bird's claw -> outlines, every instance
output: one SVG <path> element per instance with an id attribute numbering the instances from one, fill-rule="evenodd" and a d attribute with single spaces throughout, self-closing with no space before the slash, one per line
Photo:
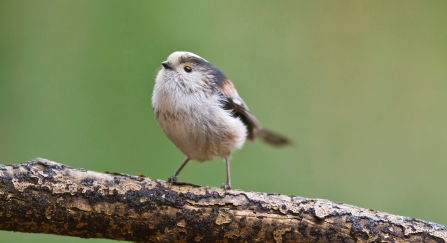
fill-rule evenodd
<path id="1" fill-rule="evenodd" d="M 174 175 L 168 178 L 168 182 L 171 183 L 177 182 L 177 177 Z"/>
<path id="2" fill-rule="evenodd" d="M 230 184 L 226 184 L 222 183 L 222 188 L 225 190 L 230 190 L 231 189 L 231 185 Z"/>

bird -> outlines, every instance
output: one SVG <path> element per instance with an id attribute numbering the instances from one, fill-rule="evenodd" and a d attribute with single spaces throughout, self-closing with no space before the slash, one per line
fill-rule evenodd
<path id="1" fill-rule="evenodd" d="M 271 145 L 280 146 L 287 145 L 292 142 L 286 137 L 265 129 L 261 125 L 254 115 L 252 115 L 243 99 L 239 95 L 232 82 L 222 71 L 202 57 L 190 52 L 176 51 L 169 55 L 167 59 L 163 61 L 156 77 L 152 97 L 152 106 L 154 114 L 159 125 L 167 136 L 173 143 L 186 157 L 181 165 L 167 181 L 173 183 L 177 181 L 177 177 L 186 164 L 191 160 L 202 162 L 212 160 L 217 157 L 221 157 L 225 161 L 227 178 L 226 183 L 221 186 L 226 190 L 231 188 L 230 165 L 230 156 L 232 152 L 241 148 L 246 140 L 254 141 L 257 137 Z"/>

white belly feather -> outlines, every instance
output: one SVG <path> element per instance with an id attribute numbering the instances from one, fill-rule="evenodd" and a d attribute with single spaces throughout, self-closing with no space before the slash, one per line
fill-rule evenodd
<path id="1" fill-rule="evenodd" d="M 154 93 L 152 101 L 155 114 L 158 122 L 170 140 L 190 159 L 201 161 L 210 160 L 218 156 L 223 157 L 229 156 L 232 151 L 241 148 L 247 136 L 247 129 L 240 119 L 233 117 L 230 113 L 219 106 L 219 97 L 216 95 L 205 97 L 201 97 L 196 93 L 182 94 L 180 101 L 178 97 L 173 96 L 174 92 L 161 89 L 173 87 L 159 87 L 159 91 Z"/>

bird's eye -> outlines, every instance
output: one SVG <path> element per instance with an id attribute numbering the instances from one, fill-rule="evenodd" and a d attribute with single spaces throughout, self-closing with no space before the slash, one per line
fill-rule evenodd
<path id="1" fill-rule="evenodd" d="M 191 66 L 187 65 L 186 66 L 185 64 L 184 69 L 187 73 L 190 73 L 192 70 Z"/>

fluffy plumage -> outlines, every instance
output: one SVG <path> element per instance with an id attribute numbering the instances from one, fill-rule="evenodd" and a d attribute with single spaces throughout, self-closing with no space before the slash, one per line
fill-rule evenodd
<path id="1" fill-rule="evenodd" d="M 254 140 L 257 135 L 265 141 L 275 145 L 284 145 L 289 143 L 289 139 L 263 129 L 258 121 L 250 112 L 246 104 L 239 96 L 231 81 L 216 67 L 198 55 L 188 52 L 173 52 L 163 64 L 157 76 L 152 98 L 152 105 L 157 121 L 168 137 L 187 157 L 178 170 L 170 177 L 170 181 L 176 181 L 176 177 L 185 164 L 190 160 L 205 161 L 218 157 L 223 157 L 227 165 L 227 183 L 222 187 L 230 189 L 229 158 L 231 152 L 242 147 L 246 139 Z"/>

